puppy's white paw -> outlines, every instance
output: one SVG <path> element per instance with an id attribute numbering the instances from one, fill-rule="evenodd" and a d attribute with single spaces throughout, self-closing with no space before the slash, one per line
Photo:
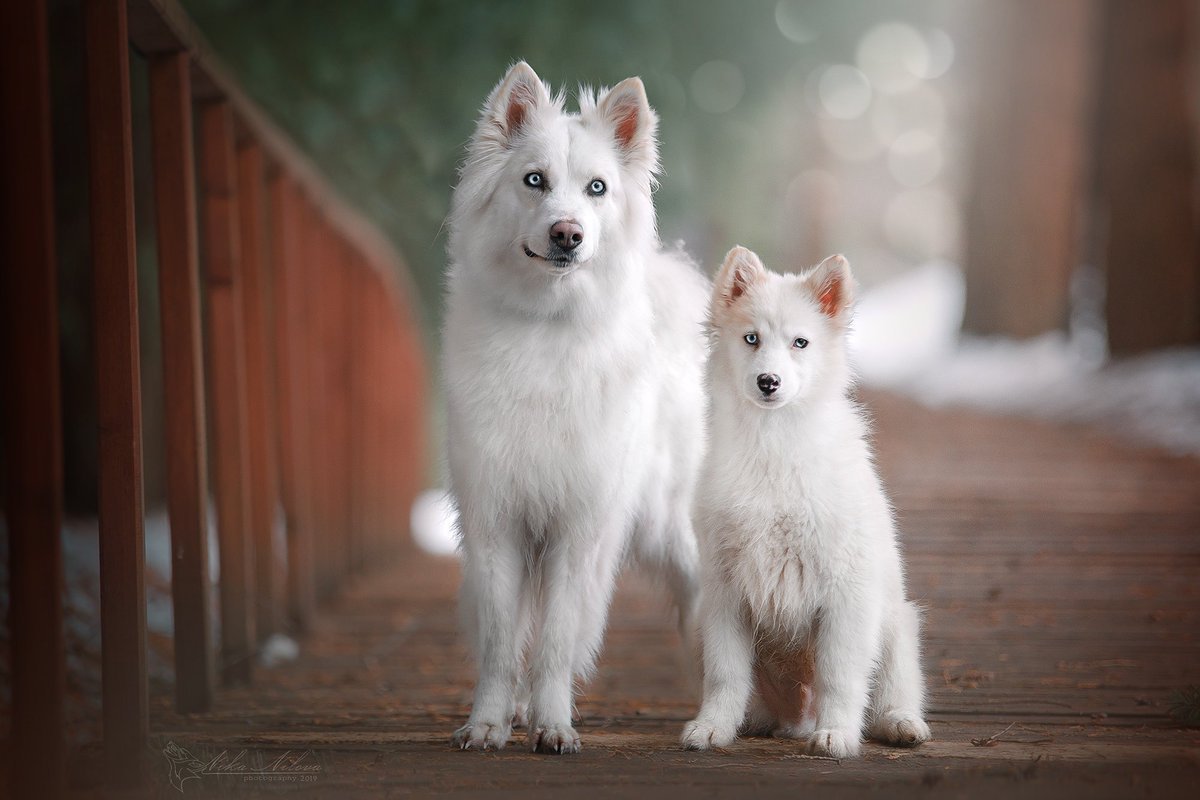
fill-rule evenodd
<path id="1" fill-rule="evenodd" d="M 875 720 L 871 728 L 871 737 L 886 744 L 900 746 L 915 746 L 931 740 L 931 731 L 927 724 L 918 714 L 897 710 L 893 710 L 885 713 Z"/>
<path id="2" fill-rule="evenodd" d="M 581 746 L 578 734 L 570 724 L 561 723 L 557 724 L 538 725 L 531 728 L 529 734 L 530 749 L 535 752 L 551 754 L 571 754 L 580 752 Z"/>
<path id="3" fill-rule="evenodd" d="M 857 731 L 830 729 L 818 729 L 811 734 L 806 745 L 806 752 L 811 755 L 824 756 L 840 759 L 856 757 L 861 753 L 861 740 Z"/>
<path id="4" fill-rule="evenodd" d="M 511 734 L 511 724 L 496 721 L 469 721 L 452 735 L 451 743 L 463 750 L 473 749 L 480 750 L 500 750 L 506 745 Z"/>
<path id="5" fill-rule="evenodd" d="M 721 726 L 702 718 L 697 718 L 686 725 L 681 736 L 681 744 L 684 749 L 691 750 L 705 750 L 713 748 L 722 748 L 731 744 L 736 739 L 736 726 Z"/>

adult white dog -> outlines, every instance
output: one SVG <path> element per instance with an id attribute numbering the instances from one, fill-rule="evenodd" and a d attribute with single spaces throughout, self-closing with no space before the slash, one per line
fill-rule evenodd
<path id="1" fill-rule="evenodd" d="M 503 748 L 527 698 L 528 745 L 545 753 L 577 752 L 581 744 L 572 723 L 574 678 L 590 673 L 601 644 L 616 575 L 626 551 L 663 574 L 679 606 L 684 629 L 693 607 L 698 555 L 690 520 L 694 483 L 703 453 L 703 365 L 707 283 L 690 263 L 659 248 L 651 191 L 658 166 L 656 119 L 639 78 L 629 78 L 607 92 L 581 91 L 579 114 L 568 113 L 527 64 L 514 65 L 486 101 L 454 194 L 449 224 L 448 298 L 443 341 L 450 474 L 459 513 L 464 574 L 461 600 L 464 623 L 477 652 L 479 672 L 472 713 L 452 739 L 462 748 Z"/>
<path id="2" fill-rule="evenodd" d="M 703 707 L 681 736 L 685 748 L 704 749 L 729 745 L 740 730 L 807 739 L 808 752 L 840 758 L 858 755 L 864 723 L 872 736 L 886 743 L 916 745 L 931 738 L 923 717 L 925 697 L 919 659 L 918 610 L 905 596 L 903 568 L 892 513 L 873 464 L 864 416 L 848 394 L 851 384 L 845 342 L 852 301 L 852 278 L 846 259 L 834 255 L 803 276 L 771 274 L 752 251 L 739 247 L 730 251 L 715 283 L 711 313 L 713 347 L 708 370 L 713 442 L 702 472 L 697 519 L 703 559 L 702 629 L 705 682 Z"/>

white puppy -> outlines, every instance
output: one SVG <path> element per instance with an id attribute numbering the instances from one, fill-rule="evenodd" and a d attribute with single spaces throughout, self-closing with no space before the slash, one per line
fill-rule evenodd
<path id="1" fill-rule="evenodd" d="M 464 625 L 477 649 L 479 676 L 470 720 L 452 738 L 461 748 L 502 748 L 528 700 L 529 745 L 540 752 L 576 752 L 581 745 L 572 724 L 574 678 L 589 674 L 600 647 L 616 574 L 626 552 L 661 572 L 672 589 L 686 628 L 697 585 L 698 554 L 690 519 L 694 485 L 703 453 L 703 326 L 709 286 L 692 264 L 659 249 L 651 192 L 657 166 L 656 119 L 639 78 L 629 78 L 609 91 L 581 93 L 579 114 L 567 114 L 527 64 L 517 63 L 487 99 L 455 191 L 450 221 L 448 300 L 443 342 L 450 473 L 459 512 L 464 575 L 461 600 Z"/>
<path id="2" fill-rule="evenodd" d="M 704 654 L 704 701 L 698 716 L 684 728 L 681 744 L 693 750 L 729 745 L 740 731 L 808 739 L 808 752 L 840 758 L 858 755 L 864 720 L 872 736 L 890 744 L 917 744 L 931 738 L 923 718 L 924 690 L 919 660 L 918 611 L 905 597 L 903 569 L 890 508 L 872 461 L 863 413 L 847 395 L 852 383 L 846 355 L 846 331 L 852 299 L 852 278 L 845 258 L 834 255 L 803 276 L 771 274 L 752 251 L 737 246 L 730 251 L 716 281 L 710 312 L 713 347 L 709 362 L 710 446 L 698 489 L 697 523 L 702 555 L 701 629 Z"/>

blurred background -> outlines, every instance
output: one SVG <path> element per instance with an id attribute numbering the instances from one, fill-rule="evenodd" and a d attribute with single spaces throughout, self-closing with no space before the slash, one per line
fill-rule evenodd
<path id="1" fill-rule="evenodd" d="M 181 3 L 250 96 L 309 154 L 334 185 L 388 235 L 406 260 L 430 362 L 436 365 L 445 247 L 444 223 L 458 164 L 483 99 L 513 61 L 524 58 L 555 88 L 610 84 L 640 74 L 659 116 L 664 170 L 656 201 L 663 240 L 678 241 L 710 272 L 733 242 L 751 246 L 776 270 L 800 269 L 833 252 L 846 253 L 863 288 L 854 341 L 864 382 L 904 390 L 932 403 L 960 402 L 1076 418 L 1110 418 L 1167 446 L 1200 453 L 1200 369 L 1193 351 L 1177 351 L 1200 342 L 1200 262 L 1195 209 L 1197 65 L 1191 1 L 1152 4 L 1071 0 L 1056 3 L 917 0 L 884 4 L 862 0 L 617 0 L 607 3 L 429 0 L 330 3 L 287 0 L 187 0 Z M 94 422 L 90 362 L 85 186 L 64 169 L 58 188 L 63 294 L 68 509 L 94 508 Z M 77 0 L 56 0 L 51 5 L 57 155 L 71 164 L 85 159 L 82 135 L 82 37 Z M 152 206 L 139 203 L 139 272 L 145 276 L 142 309 L 147 442 L 161 426 Z M 135 179 L 143 186 L 152 181 L 147 125 L 135 125 Z M 134 119 L 147 117 L 145 62 L 133 59 Z M 1108 356 L 1157 355 L 1101 374 Z M 147 470 L 147 497 L 162 499 L 161 470 Z"/>
<path id="2" fill-rule="evenodd" d="M 959 404 L 1106 426 L 1113 434 L 1200 456 L 1200 258 L 1196 200 L 1200 55 L 1196 0 L 894 0 L 611 0 L 607 2 L 420 0 L 182 0 L 181 4 L 246 93 L 290 136 L 344 196 L 387 235 L 407 264 L 396 276 L 410 292 L 429 365 L 436 365 L 446 240 L 443 226 L 459 160 L 485 96 L 515 59 L 526 59 L 554 88 L 609 84 L 639 74 L 659 115 L 664 171 L 655 199 L 664 241 L 678 240 L 710 273 L 732 243 L 753 247 L 776 271 L 798 270 L 833 252 L 846 253 L 861 284 L 853 346 L 864 386 L 894 390 L 935 406 Z M 80 0 L 49 2 L 62 364 L 68 579 L 79 584 L 67 611 L 69 635 L 95 655 L 95 569 L 95 562 L 96 424 L 87 213 L 84 47 Z M 152 633 L 170 636 L 162 373 L 146 60 L 135 56 L 132 69 L 147 514 Z M 416 524 L 436 552 L 451 546 L 436 492 L 422 499 Z M 439 402 L 431 396 L 430 453 L 438 454 Z M 440 484 L 438 458 L 424 464 L 429 488 Z M 152 674 L 169 680 L 169 662 L 152 654 Z M 94 692 L 95 676 L 81 667 L 72 671 Z"/>
<path id="3" fill-rule="evenodd" d="M 665 171 L 656 200 L 664 241 L 679 240 L 710 271 L 733 242 L 754 247 L 777 271 L 802 268 L 835 251 L 847 254 L 864 291 L 856 326 L 857 361 L 865 383 L 904 390 L 932 403 L 966 402 L 1006 410 L 1105 420 L 1174 449 L 1200 453 L 1200 372 L 1194 351 L 1161 353 L 1200 342 L 1200 262 L 1194 202 L 1197 98 L 1194 3 L 1038 2 L 813 0 L 552 2 L 373 2 L 330 4 L 256 0 L 189 0 L 184 4 L 254 97 L 299 140 L 341 188 L 390 234 L 410 264 L 431 352 L 436 350 L 445 239 L 442 227 L 459 159 L 483 98 L 513 60 L 524 58 L 554 87 L 606 84 L 640 74 L 658 113 Z M 1097 374 L 1110 356 L 1160 355 Z"/>

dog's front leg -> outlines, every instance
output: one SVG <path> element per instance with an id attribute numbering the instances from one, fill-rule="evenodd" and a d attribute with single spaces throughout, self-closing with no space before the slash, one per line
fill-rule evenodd
<path id="1" fill-rule="evenodd" d="M 530 669 L 529 745 L 535 751 L 558 754 L 579 752 L 579 737 L 571 724 L 573 705 L 573 682 L 576 675 L 586 676 L 600 647 L 621 553 L 626 519 L 619 514 L 593 515 L 585 514 L 574 520 L 561 523 L 553 528 L 542 562 L 539 635 Z"/>
<path id="2" fill-rule="evenodd" d="M 816 707 L 816 729 L 808 739 L 807 750 L 810 754 L 841 758 L 854 757 L 860 754 L 863 722 L 869 697 L 870 677 L 879 644 L 881 615 L 868 598 L 851 588 L 835 593 L 822 609 L 818 622 L 814 648 Z"/>
<path id="3" fill-rule="evenodd" d="M 742 601 L 722 583 L 714 581 L 705 586 L 701 609 L 702 622 L 700 627 L 703 647 L 704 683 L 704 700 L 698 716 L 686 725 L 681 738 L 682 747 L 697 751 L 732 744 L 745 716 L 752 689 L 753 646 L 751 629 Z"/>
<path id="4" fill-rule="evenodd" d="M 510 737 L 516 705 L 515 693 L 519 682 L 522 656 L 528 621 L 526 605 L 521 600 L 528 592 L 517 526 L 495 522 L 473 529 L 467 514 L 463 514 L 464 532 L 463 540 L 464 562 L 462 613 L 474 635 L 479 671 L 472 710 L 468 722 L 454 733 L 452 742 L 463 749 L 502 749 Z"/>

